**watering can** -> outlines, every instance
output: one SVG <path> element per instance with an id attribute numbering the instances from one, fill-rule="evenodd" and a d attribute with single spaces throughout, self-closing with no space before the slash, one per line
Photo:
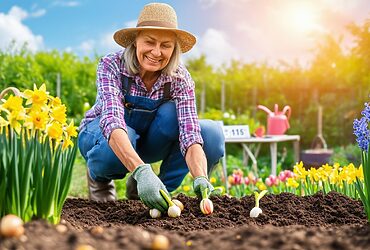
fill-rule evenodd
<path id="1" fill-rule="evenodd" d="M 270 135 L 283 135 L 286 131 L 286 130 L 290 128 L 289 121 L 290 116 L 291 114 L 291 110 L 290 106 L 285 106 L 282 111 L 278 111 L 278 104 L 275 104 L 274 108 L 274 112 L 270 110 L 266 107 L 262 105 L 258 105 L 257 107 L 262 110 L 266 112 L 268 114 L 267 125 L 267 134 Z"/>

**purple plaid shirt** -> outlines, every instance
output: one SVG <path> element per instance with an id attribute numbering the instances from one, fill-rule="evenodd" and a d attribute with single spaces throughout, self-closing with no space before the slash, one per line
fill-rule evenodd
<path id="1" fill-rule="evenodd" d="M 203 144 L 196 108 L 194 88 L 195 84 L 185 66 L 181 65 L 178 68 L 175 76 L 167 76 L 162 74 L 152 88 L 150 92 L 147 91 L 144 83 L 138 75 L 133 76 L 128 73 L 125 67 L 121 68 L 120 60 L 123 50 L 115 53 L 109 54 L 100 59 L 97 70 L 97 79 L 96 83 L 97 89 L 97 97 L 96 102 L 91 109 L 86 112 L 85 116 L 80 125 L 80 131 L 90 122 L 100 116 L 100 127 L 105 138 L 109 140 L 110 135 L 113 130 L 119 128 L 127 130 L 124 118 L 124 107 L 122 101 L 123 94 L 122 89 L 121 74 L 133 78 L 134 81 L 131 87 L 131 95 L 136 96 L 141 96 L 157 100 L 162 98 L 164 94 L 164 84 L 171 81 L 171 99 L 175 101 L 177 112 L 179 127 L 179 132 L 180 150 L 184 156 L 189 147 L 196 143 Z"/>

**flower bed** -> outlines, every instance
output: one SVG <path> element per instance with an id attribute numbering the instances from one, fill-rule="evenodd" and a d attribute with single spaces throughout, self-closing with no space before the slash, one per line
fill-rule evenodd
<path id="1" fill-rule="evenodd" d="M 282 193 L 278 195 L 266 194 L 259 203 L 264 213 L 257 218 L 249 218 L 249 210 L 255 206 L 253 196 L 247 196 L 240 199 L 224 196 L 212 197 L 214 208 L 214 213 L 210 215 L 203 215 L 199 208 L 199 200 L 180 194 L 177 198 L 184 203 L 185 208 L 180 217 L 176 218 L 163 217 L 159 219 L 152 219 L 149 215 L 148 209 L 143 206 L 141 202 L 124 200 L 115 202 L 100 203 L 79 199 L 67 199 L 62 211 L 62 222 L 66 227 L 60 225 L 54 226 L 41 221 L 32 221 L 25 225 L 25 236 L 18 239 L 5 238 L 0 239 L 0 248 L 9 249 L 152 249 L 153 238 L 159 234 L 166 236 L 169 240 L 169 249 L 370 249 L 370 228 L 361 202 L 335 192 L 324 195 L 320 192 L 314 195 L 302 197 L 287 193 Z"/>

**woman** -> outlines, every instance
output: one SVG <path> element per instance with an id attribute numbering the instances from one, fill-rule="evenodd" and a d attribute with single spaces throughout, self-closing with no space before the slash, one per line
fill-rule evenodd
<path id="1" fill-rule="evenodd" d="M 222 130 L 215 121 L 198 120 L 195 103 L 194 82 L 185 67 L 179 63 L 181 53 L 189 51 L 197 41 L 193 35 L 177 28 L 177 17 L 173 7 L 162 3 L 153 3 L 145 6 L 140 14 L 136 28 L 121 29 L 114 34 L 114 40 L 126 50 L 108 55 L 100 60 L 97 71 L 97 99 L 93 107 L 87 112 L 80 126 L 79 143 L 80 151 L 87 162 L 90 199 L 100 201 L 115 200 L 116 196 L 113 180 L 123 178 L 129 171 L 133 174 L 128 178 L 126 195 L 130 199 L 140 198 L 146 206 L 165 212 L 169 206 L 159 192 L 160 188 L 168 193 L 176 189 L 189 171 L 194 178 L 193 187 L 198 197 L 205 188 L 214 189 L 208 180 L 208 175 L 214 166 L 224 154 L 224 139 Z M 159 177 L 154 173 L 149 163 L 162 160 Z"/>

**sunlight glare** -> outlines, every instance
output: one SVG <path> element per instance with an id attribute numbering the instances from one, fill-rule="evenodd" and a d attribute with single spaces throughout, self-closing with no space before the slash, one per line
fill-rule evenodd
<path id="1" fill-rule="evenodd" d="M 287 16 L 287 20 L 293 30 L 297 31 L 302 32 L 308 32 L 316 30 L 319 26 L 317 23 L 317 13 L 313 5 L 310 4 L 306 2 L 298 2 L 290 6 L 290 8 L 286 11 L 288 12 Z"/>

